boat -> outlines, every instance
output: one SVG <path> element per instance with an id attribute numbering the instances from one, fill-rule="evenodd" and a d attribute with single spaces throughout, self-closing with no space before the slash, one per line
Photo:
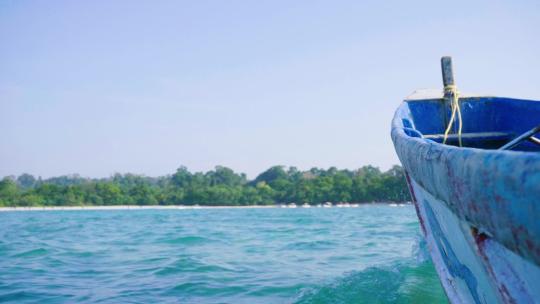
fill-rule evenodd
<path id="1" fill-rule="evenodd" d="M 311 206 L 311 205 L 307 203 L 303 203 L 305 204 L 302 204 L 302 208 L 310 208 Z"/>
<path id="2" fill-rule="evenodd" d="M 297 208 L 297 205 L 294 203 L 289 203 L 288 206 L 288 208 Z"/>
<path id="3" fill-rule="evenodd" d="M 442 285 L 451 303 L 540 303 L 540 141 L 537 134 L 540 130 L 540 101 L 459 93 L 455 84 L 451 57 L 442 57 L 441 62 L 444 89 L 440 91 L 418 91 L 405 99 L 397 109 L 392 121 L 391 134 L 395 149 L 404 169 L 410 192 L 429 251 Z"/>
<path id="4" fill-rule="evenodd" d="M 324 208 L 330 208 L 334 205 L 330 202 L 325 202 L 323 205 Z"/>

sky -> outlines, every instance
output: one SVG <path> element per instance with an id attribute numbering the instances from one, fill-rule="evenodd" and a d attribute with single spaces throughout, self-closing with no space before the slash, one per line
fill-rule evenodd
<path id="1" fill-rule="evenodd" d="M 404 97 L 419 88 L 441 88 L 440 56 L 453 55 L 456 83 L 461 91 L 540 100 L 540 1 L 277 1 L 104 1 L 0 1 L 0 176 L 28 173 L 44 177 L 76 173 L 89 177 L 106 177 L 117 172 L 155 176 L 173 173 L 181 165 L 193 171 L 207 171 L 220 164 L 253 177 L 273 165 L 295 166 L 301 169 L 335 167 L 353 169 L 370 164 L 385 170 L 399 163 L 390 139 L 390 122 L 394 111 Z"/>

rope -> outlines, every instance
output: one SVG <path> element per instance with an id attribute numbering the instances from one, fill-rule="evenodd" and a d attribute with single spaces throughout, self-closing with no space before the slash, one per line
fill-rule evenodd
<path id="1" fill-rule="evenodd" d="M 460 106 L 459 101 L 459 92 L 455 85 L 447 85 L 444 89 L 445 93 L 449 93 L 452 94 L 452 105 L 451 103 L 452 111 L 451 118 L 445 131 L 443 140 L 443 144 L 446 144 L 447 138 L 456 118 L 456 112 L 459 121 L 458 124 L 458 136 L 459 146 L 462 147 L 462 140 L 461 136 L 462 132 L 462 119 Z"/>

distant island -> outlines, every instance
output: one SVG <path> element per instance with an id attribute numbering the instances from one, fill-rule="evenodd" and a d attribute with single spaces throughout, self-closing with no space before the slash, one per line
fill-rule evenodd
<path id="1" fill-rule="evenodd" d="M 252 180 L 248 180 L 245 174 L 235 172 L 229 168 L 217 165 L 213 171 L 191 173 L 186 167 L 179 167 L 174 174 L 158 177 L 152 177 L 130 174 L 116 174 L 107 178 L 85 178 L 75 174 L 44 179 L 27 174 L 4 177 L 0 182 L 0 207 L 65 206 L 89 206 L 146 205 L 229 206 L 271 205 L 284 203 L 317 204 L 328 202 L 352 202 L 356 203 L 379 202 L 404 202 L 409 200 L 409 196 L 403 170 L 400 166 L 395 166 L 385 172 L 374 166 L 365 166 L 355 170 L 339 170 L 334 167 L 326 169 L 313 168 L 307 171 L 300 171 L 294 167 L 274 166 L 265 171 Z"/>

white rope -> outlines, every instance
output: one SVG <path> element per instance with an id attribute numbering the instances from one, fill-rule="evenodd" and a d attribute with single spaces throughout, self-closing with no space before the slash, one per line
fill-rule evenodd
<path id="1" fill-rule="evenodd" d="M 450 120 L 444 134 L 443 144 L 446 144 L 447 138 L 450 131 L 456 119 L 456 114 L 457 112 L 458 124 L 458 136 L 459 146 L 462 147 L 462 140 L 461 136 L 462 132 L 462 119 L 460 106 L 459 101 L 459 92 L 455 85 L 448 85 L 444 87 L 445 95 L 448 93 L 452 94 L 452 102 L 451 104 L 452 112 Z"/>

